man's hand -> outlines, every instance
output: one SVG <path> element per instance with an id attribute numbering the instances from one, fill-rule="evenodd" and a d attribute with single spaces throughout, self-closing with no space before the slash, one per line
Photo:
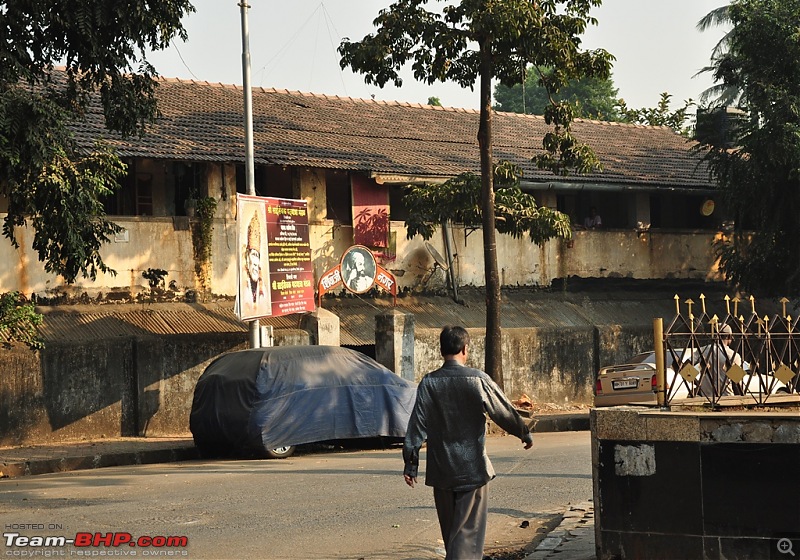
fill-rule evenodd
<path id="1" fill-rule="evenodd" d="M 417 481 L 416 477 L 412 477 L 409 475 L 405 475 L 404 473 L 404 479 L 407 485 L 413 488 L 415 484 Z"/>

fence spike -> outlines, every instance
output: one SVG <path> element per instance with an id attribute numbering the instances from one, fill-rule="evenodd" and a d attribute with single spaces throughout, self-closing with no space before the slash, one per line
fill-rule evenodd
<path id="1" fill-rule="evenodd" d="M 680 315 L 680 299 L 678 295 L 676 294 L 674 297 L 676 308 L 676 315 Z"/>
<path id="2" fill-rule="evenodd" d="M 737 295 L 736 297 L 734 297 L 732 301 L 734 302 L 734 316 L 735 316 L 739 315 L 738 310 L 738 305 L 741 300 L 740 299 Z"/>
<path id="3" fill-rule="evenodd" d="M 782 315 L 787 318 L 786 309 L 786 304 L 790 301 L 785 297 L 784 297 L 779 300 L 782 305 Z"/>
<path id="4" fill-rule="evenodd" d="M 690 319 L 693 319 L 692 308 L 692 306 L 694 303 L 692 299 L 688 299 L 683 303 L 686 303 L 688 307 L 688 315 Z"/>
<path id="5" fill-rule="evenodd" d="M 726 294 L 724 298 L 726 307 L 726 312 L 729 316 L 730 314 L 730 297 Z"/>
<path id="6" fill-rule="evenodd" d="M 751 310 L 753 315 L 757 315 L 757 313 L 755 309 L 755 297 L 751 295 L 749 298 L 751 305 Z"/>
<path id="7" fill-rule="evenodd" d="M 706 312 L 705 301 L 706 298 L 705 295 L 701 293 L 699 297 L 699 298 L 701 301 L 701 306 L 702 312 L 705 316 Z"/>

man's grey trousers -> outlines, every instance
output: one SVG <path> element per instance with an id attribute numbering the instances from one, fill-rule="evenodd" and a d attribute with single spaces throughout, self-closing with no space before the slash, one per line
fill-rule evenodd
<path id="1" fill-rule="evenodd" d="M 476 489 L 467 491 L 453 491 L 434 488 L 434 499 L 442 536 L 446 551 L 446 560 L 482 560 L 488 512 L 488 493 L 487 484 Z"/>

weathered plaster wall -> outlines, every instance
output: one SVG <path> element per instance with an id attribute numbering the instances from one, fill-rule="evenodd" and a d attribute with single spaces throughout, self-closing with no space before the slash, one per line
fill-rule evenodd
<path id="1" fill-rule="evenodd" d="M 44 350 L 35 352 L 23 347 L 0 350 L 0 441 L 0 446 L 80 439 L 91 437 L 188 435 L 189 431 L 189 416 L 196 380 L 211 360 L 221 353 L 246 348 L 247 333 L 203 333 L 163 336 L 118 337 L 85 342 L 80 344 L 49 342 Z M 289 329 L 275 332 L 275 344 L 308 344 L 308 334 Z"/>
<path id="2" fill-rule="evenodd" d="M 587 326 L 581 327 L 521 328 L 503 329 L 502 352 L 505 393 L 514 400 L 525 393 L 536 402 L 575 403 L 592 404 L 594 376 L 600 366 L 618 362 L 653 347 L 652 332 L 643 327 Z M 439 329 L 417 329 L 415 344 L 415 374 L 418 381 L 428 372 L 440 367 L 442 360 L 439 350 Z M 485 366 L 485 338 L 482 329 L 467 329 L 471 339 L 467 365 L 480 369 Z"/>
<path id="3" fill-rule="evenodd" d="M 498 235 L 498 265 L 502 284 L 508 286 L 547 286 L 556 278 L 578 277 L 655 279 L 674 278 L 720 281 L 711 249 L 714 234 L 695 232 L 653 232 L 642 234 L 626 230 L 603 231 L 576 231 L 572 242 L 550 241 L 541 248 L 527 240 Z M 148 288 L 142 273 L 150 267 L 167 270 L 166 283 L 174 282 L 179 292 L 198 289 L 189 219 L 181 217 L 126 217 L 113 220 L 125 230 L 101 251 L 104 260 L 118 275 L 99 274 L 95 282 L 79 277 L 73 286 L 67 286 L 61 278 L 46 273 L 31 246 L 32 232 L 17 229 L 21 247 L 15 250 L 9 243 L 0 243 L 0 262 L 10 263 L 0 271 L 0 292 L 17 290 L 26 295 L 54 296 L 64 292 L 74 299 L 84 294 L 91 299 L 115 297 L 146 292 Z M 446 274 L 440 269 L 434 270 L 434 261 L 420 236 L 407 240 L 402 222 L 392 222 L 392 229 L 396 234 L 396 259 L 383 265 L 395 274 L 400 289 L 417 290 L 439 288 L 446 285 Z M 213 294 L 231 296 L 235 295 L 237 272 L 236 224 L 231 214 L 230 199 L 220 204 L 215 222 L 212 254 L 211 285 Z M 353 239 L 352 227 L 338 225 L 329 220 L 309 226 L 315 278 L 337 264 Z M 454 270 L 459 286 L 484 286 L 483 249 L 480 230 L 467 234 L 459 227 L 453 233 L 455 259 Z M 430 242 L 442 255 L 446 255 L 442 234 L 438 231 Z"/>
<path id="4" fill-rule="evenodd" d="M 158 436 L 189 435 L 188 420 L 196 381 L 211 359 L 222 353 L 243 348 L 247 345 L 247 332 L 125 336 L 120 336 L 77 343 L 49 341 L 45 349 L 37 353 L 17 346 L 0 352 L 0 446 L 107 436 L 132 435 Z M 503 337 L 504 382 L 506 394 L 514 400 L 524 393 L 537 402 L 591 403 L 594 365 L 599 359 L 597 351 L 612 363 L 653 344 L 638 328 L 615 328 L 613 336 L 608 336 L 606 327 L 554 328 L 505 329 Z M 440 366 L 439 329 L 415 330 L 414 351 L 414 373 L 417 379 Z M 482 370 L 485 352 L 483 329 L 469 329 L 472 339 L 468 364 Z M 309 344 L 309 333 L 294 329 L 279 329 L 274 332 L 276 345 Z"/>

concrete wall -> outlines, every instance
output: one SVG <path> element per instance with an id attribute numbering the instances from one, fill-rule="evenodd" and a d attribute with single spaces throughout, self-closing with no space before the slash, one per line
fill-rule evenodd
<path id="1" fill-rule="evenodd" d="M 514 400 L 524 393 L 535 402 L 548 403 L 571 403 L 592 404 L 594 376 L 600 365 L 619 363 L 633 355 L 653 348 L 652 329 L 636 326 L 522 328 L 503 329 L 502 352 L 505 393 Z M 441 366 L 442 360 L 439 350 L 439 329 L 418 329 L 415 342 L 415 374 L 418 381 L 428 372 Z M 485 366 L 485 338 L 483 329 L 467 329 L 471 339 L 467 365 L 480 369 Z"/>
<path id="2" fill-rule="evenodd" d="M 210 361 L 218 354 L 247 347 L 247 332 L 122 336 L 79 343 L 48 341 L 45 349 L 36 353 L 22 346 L 0 351 L 0 445 L 16 445 L 96 437 L 189 435 L 188 421 L 196 380 Z M 591 403 L 595 362 L 613 363 L 652 345 L 652 337 L 639 328 L 602 327 L 505 329 L 503 333 L 503 353 L 506 395 L 515 400 L 524 392 L 536 402 Z M 439 329 L 416 329 L 414 340 L 414 372 L 417 379 L 440 366 Z M 482 329 L 469 329 L 472 339 L 468 365 L 482 369 L 484 365 L 485 341 Z M 275 345 L 309 344 L 311 338 L 305 330 L 275 329 Z"/>
<path id="3" fill-rule="evenodd" d="M 787 409 L 772 411 L 673 412 L 623 407 L 591 410 L 596 543 L 598 558 L 699 559 L 708 558 L 763 559 L 785 557 L 777 552 L 778 539 L 791 538 L 796 548 L 800 541 L 800 485 L 795 483 L 800 464 L 800 417 L 797 403 Z"/>
<path id="4" fill-rule="evenodd" d="M 189 416 L 196 380 L 211 360 L 222 353 L 246 348 L 248 333 L 197 333 L 180 335 L 123 337 L 89 341 L 80 344 L 49 342 L 44 350 L 36 352 L 20 346 L 0 351 L 0 446 L 114 436 L 165 436 L 189 434 Z M 275 332 L 275 345 L 308 343 L 308 333 L 289 329 Z"/>

